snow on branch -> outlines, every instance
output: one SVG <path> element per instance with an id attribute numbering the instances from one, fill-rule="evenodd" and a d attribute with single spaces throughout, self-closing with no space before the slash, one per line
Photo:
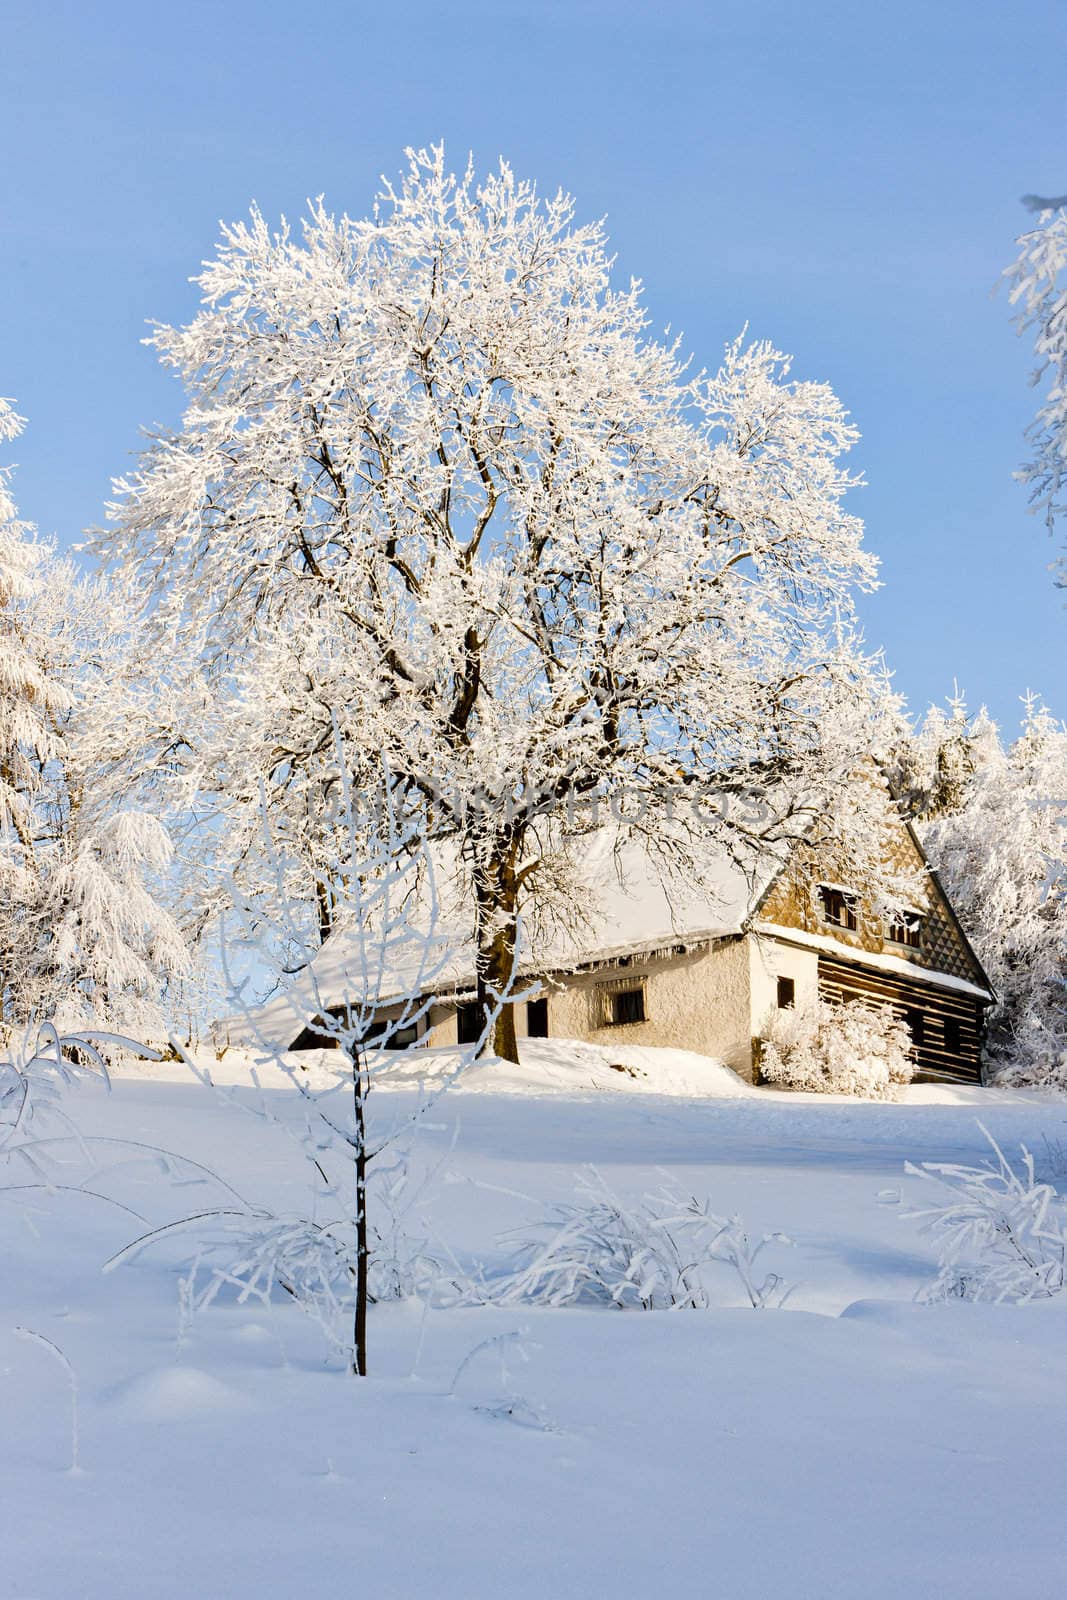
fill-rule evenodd
<path id="1" fill-rule="evenodd" d="M 1009 298 L 1018 332 L 1032 334 L 1036 361 L 1030 382 L 1042 390 L 1037 412 L 1025 432 L 1033 453 L 1017 475 L 1029 488 L 1031 509 L 1042 514 L 1049 530 L 1067 508 L 1064 492 L 1067 487 L 1067 195 L 1048 198 L 1026 196 L 1023 203 L 1036 215 L 1036 225 L 1017 239 L 1018 255 L 1005 274 L 1010 284 Z"/>

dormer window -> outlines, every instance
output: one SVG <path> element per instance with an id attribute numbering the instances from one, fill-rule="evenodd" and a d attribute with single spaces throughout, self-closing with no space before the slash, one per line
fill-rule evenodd
<path id="1" fill-rule="evenodd" d="M 921 914 L 916 912 L 903 912 L 888 923 L 888 939 L 892 943 L 909 948 L 922 949 L 922 936 L 923 918 Z"/>
<path id="2" fill-rule="evenodd" d="M 858 927 L 857 911 L 858 897 L 855 892 L 832 885 L 820 885 L 818 891 L 818 900 L 820 912 L 823 921 L 832 926 L 854 932 Z"/>

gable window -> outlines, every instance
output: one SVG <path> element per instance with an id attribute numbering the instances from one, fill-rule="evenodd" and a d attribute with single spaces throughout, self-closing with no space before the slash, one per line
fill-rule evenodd
<path id="1" fill-rule="evenodd" d="M 777 1009 L 792 1009 L 795 1005 L 795 981 L 792 977 L 778 976 L 777 981 Z"/>
<path id="2" fill-rule="evenodd" d="M 891 942 L 909 948 L 922 949 L 922 938 L 923 918 L 920 913 L 905 912 L 890 921 L 888 927 L 888 937 Z"/>
<path id="3" fill-rule="evenodd" d="M 833 926 L 852 931 L 857 930 L 857 896 L 854 892 L 830 885 L 820 885 L 818 891 L 819 908 L 823 921 Z"/>
<path id="4" fill-rule="evenodd" d="M 608 1026 L 621 1026 L 644 1022 L 646 1018 L 645 1005 L 645 994 L 643 985 L 610 992 L 607 997 Z"/>

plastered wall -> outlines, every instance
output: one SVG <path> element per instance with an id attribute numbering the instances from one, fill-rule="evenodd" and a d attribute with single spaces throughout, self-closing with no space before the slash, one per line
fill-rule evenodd
<path id="1" fill-rule="evenodd" d="M 611 1044 L 682 1048 L 720 1058 L 747 1079 L 752 1075 L 752 965 L 748 938 L 719 941 L 708 949 L 660 961 L 608 969 L 546 982 L 541 992 L 548 996 L 549 1036 Z M 646 1021 L 619 1026 L 603 1026 L 603 985 L 644 984 Z M 432 1009 L 427 1044 L 442 1045 L 456 1043 L 455 1010 L 443 1005 Z M 526 1006 L 520 1003 L 516 1011 L 516 1030 L 520 1038 L 526 1036 Z"/>
<path id="2" fill-rule="evenodd" d="M 780 943 L 767 937 L 749 935 L 746 942 L 749 957 L 753 1034 L 761 1034 L 777 1005 L 777 980 L 779 976 L 792 978 L 795 984 L 795 1004 L 802 1006 L 816 997 L 818 990 L 818 952 Z"/>

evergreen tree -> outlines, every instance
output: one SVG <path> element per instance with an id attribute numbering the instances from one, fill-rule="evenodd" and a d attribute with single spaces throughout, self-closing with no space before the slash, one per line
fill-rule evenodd
<path id="1" fill-rule="evenodd" d="M 1003 1082 L 1067 1085 L 1067 731 L 1034 696 L 1026 696 L 1021 734 L 1007 746 L 984 709 L 971 717 L 958 696 L 946 714 L 934 707 L 899 762 L 902 789 L 907 795 L 926 848 L 997 992 L 997 1003 L 990 1015 L 986 1049 L 990 1065 Z"/>

